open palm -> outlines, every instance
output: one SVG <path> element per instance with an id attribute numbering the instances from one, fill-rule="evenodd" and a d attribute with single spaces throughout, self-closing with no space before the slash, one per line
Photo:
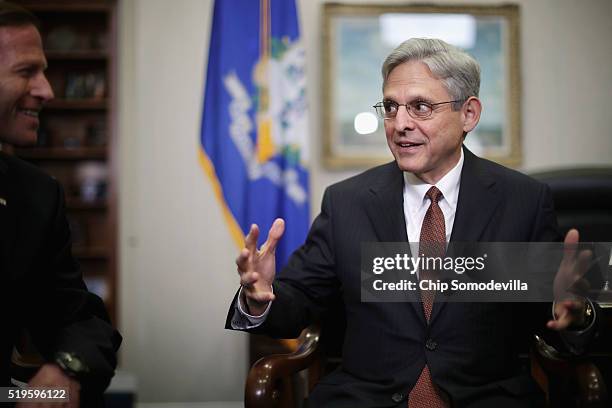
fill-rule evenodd
<path id="1" fill-rule="evenodd" d="M 252 225 L 250 230 L 245 239 L 245 248 L 242 249 L 236 260 L 237 268 L 240 278 L 240 283 L 243 288 L 243 292 L 249 310 L 252 314 L 259 315 L 263 313 L 268 302 L 273 301 L 272 284 L 274 280 L 276 271 L 275 258 L 275 251 L 279 240 L 282 236 L 284 232 L 284 220 L 279 218 L 275 220 L 270 229 L 266 241 L 258 251 L 257 247 L 257 243 L 259 236 L 259 227 L 255 224 Z"/>

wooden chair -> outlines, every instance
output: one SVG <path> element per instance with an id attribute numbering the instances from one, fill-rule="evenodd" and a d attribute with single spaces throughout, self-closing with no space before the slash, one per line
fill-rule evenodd
<path id="1" fill-rule="evenodd" d="M 610 349 L 612 342 L 612 307 L 604 309 L 604 326 L 609 331 L 603 333 L 598 340 L 600 351 L 582 358 L 564 356 L 538 337 L 534 337 L 529 355 L 529 363 L 532 375 L 545 393 L 548 405 L 552 407 L 601 407 L 610 406 L 605 383 L 599 369 L 593 362 L 606 369 L 612 359 Z M 563 234 L 570 228 L 579 228 L 582 241 L 612 242 L 612 168 L 582 168 L 555 170 L 530 175 L 549 185 L 552 191 L 560 229 Z M 325 351 L 320 342 L 320 330 L 316 325 L 305 329 L 300 338 L 300 346 L 294 353 L 264 357 L 254 364 L 247 378 L 245 393 L 246 408 L 271 407 L 292 407 L 296 405 L 294 398 L 297 393 L 291 377 L 301 370 L 308 369 L 308 392 L 312 389 L 325 369 Z"/>
<path id="2" fill-rule="evenodd" d="M 312 390 L 324 371 L 325 363 L 325 354 L 320 341 L 321 330 L 316 324 L 305 329 L 300 336 L 298 349 L 293 353 L 267 356 L 257 361 L 250 370 L 247 377 L 245 391 L 245 408 L 291 408 L 301 406 L 300 393 L 296 391 L 295 376 L 303 370 L 307 370 L 307 385 L 308 393 Z M 609 402 L 606 387 L 599 369 L 587 360 L 578 358 L 568 360 L 537 336 L 535 336 L 530 355 L 531 374 L 547 396 L 546 400 L 549 407 L 562 407 L 601 408 L 608 407 Z"/>
<path id="3" fill-rule="evenodd" d="M 600 336 L 600 353 L 580 358 L 564 356 L 537 336 L 533 340 L 529 356 L 531 374 L 545 393 L 548 407 L 604 407 L 611 406 L 602 374 L 593 361 L 602 367 L 607 368 L 611 359 L 609 346 L 612 342 L 612 329 Z M 573 227 L 579 228 L 582 241 L 612 242 L 612 168 L 581 168 L 577 169 L 564 169 L 532 174 L 534 178 L 548 184 L 551 188 L 560 229 L 562 233 Z M 300 371 L 308 369 L 307 391 L 311 391 L 325 369 L 325 350 L 320 341 L 321 331 L 318 326 L 311 326 L 302 333 L 298 349 L 290 354 L 263 357 L 255 363 L 248 374 L 245 391 L 245 404 L 246 408 L 271 407 L 299 407 L 299 396 L 292 378 Z M 612 307 L 604 309 L 604 327 L 612 328 Z"/>

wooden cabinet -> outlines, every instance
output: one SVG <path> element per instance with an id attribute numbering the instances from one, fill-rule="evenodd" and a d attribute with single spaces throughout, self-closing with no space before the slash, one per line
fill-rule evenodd
<path id="1" fill-rule="evenodd" d="M 116 324 L 117 292 L 117 178 L 116 91 L 116 0 L 12 0 L 30 10 L 40 19 L 43 42 L 48 63 L 47 75 L 56 97 L 43 108 L 37 147 L 13 149 L 14 154 L 37 165 L 59 180 L 65 189 L 68 214 L 73 237 L 73 254 L 79 262 L 89 289 L 103 298 L 113 320 Z"/>

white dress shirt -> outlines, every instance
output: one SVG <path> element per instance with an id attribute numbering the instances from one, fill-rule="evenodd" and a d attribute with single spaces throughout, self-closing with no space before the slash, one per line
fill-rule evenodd
<path id="1" fill-rule="evenodd" d="M 427 191 L 433 186 L 419 179 L 414 173 L 404 172 L 404 188 L 403 197 L 404 215 L 406 223 L 407 235 L 412 256 L 417 256 L 419 249 L 420 234 L 423 221 L 431 201 L 426 195 Z M 441 191 L 442 195 L 438 202 L 440 208 L 443 213 L 445 222 L 445 232 L 447 245 L 450 240 L 456 212 L 461 178 L 461 174 L 464 161 L 463 151 L 461 148 L 461 155 L 459 160 L 456 165 L 434 185 Z M 416 270 L 417 278 L 420 270 Z"/>
<path id="2" fill-rule="evenodd" d="M 404 172 L 404 185 L 403 198 L 404 214 L 406 222 L 407 236 L 410 243 L 418 243 L 420 239 L 420 234 L 423 221 L 430 204 L 430 200 L 426 195 L 427 191 L 433 186 L 423 181 L 412 173 Z M 461 155 L 459 160 L 455 166 L 434 185 L 441 191 L 442 195 L 438 203 L 444 215 L 445 222 L 446 242 L 449 243 L 455 218 L 461 178 L 461 173 L 464 161 L 463 151 L 461 149 Z M 418 253 L 410 245 L 413 255 Z"/>

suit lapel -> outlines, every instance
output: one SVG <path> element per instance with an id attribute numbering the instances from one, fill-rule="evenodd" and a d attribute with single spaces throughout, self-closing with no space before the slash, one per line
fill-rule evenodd
<path id="1" fill-rule="evenodd" d="M 366 200 L 366 211 L 376 233 L 377 237 L 380 242 L 408 242 L 406 227 L 406 220 L 404 214 L 403 195 L 404 181 L 403 174 L 395 162 L 388 164 L 386 168 L 387 172 L 368 190 L 368 196 Z M 424 326 L 426 324 L 421 302 L 408 302 Z M 406 249 L 409 256 L 412 256 L 409 245 Z M 397 303 L 392 306 L 396 309 Z"/>
<path id="2" fill-rule="evenodd" d="M 498 187 L 495 181 L 490 174 L 483 172 L 480 166 L 480 159 L 474 155 L 466 148 L 464 148 L 465 161 L 462 171 L 458 200 L 453 229 L 450 240 L 458 242 L 472 242 L 481 240 L 483 234 L 487 226 L 491 221 L 493 215 L 500 202 L 501 197 L 498 193 Z"/>
<path id="3" fill-rule="evenodd" d="M 397 166 L 395 161 L 386 165 L 386 173 L 376 181 L 378 182 L 369 188 L 368 195 L 366 199 L 366 211 L 375 231 L 377 237 L 380 242 L 407 242 L 407 237 L 406 226 L 404 217 L 403 202 L 403 175 L 401 171 Z"/>
<path id="4" fill-rule="evenodd" d="M 501 198 L 498 192 L 498 187 L 491 175 L 481 170 L 480 163 L 481 159 L 477 157 L 464 147 L 464 164 L 462 169 L 459 193 L 452 234 L 449 242 L 475 242 L 480 241 L 486 228 L 491 221 L 496 209 L 500 203 Z M 436 302 L 433 307 L 430 322 L 434 320 L 447 303 L 443 302 Z M 452 247 L 447 256 L 453 256 Z"/>

